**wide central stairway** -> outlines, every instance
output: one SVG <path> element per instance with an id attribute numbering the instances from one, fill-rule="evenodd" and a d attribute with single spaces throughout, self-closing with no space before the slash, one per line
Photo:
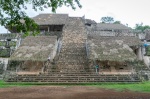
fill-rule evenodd
<path id="1" fill-rule="evenodd" d="M 89 83 L 108 82 L 140 82 L 140 79 L 138 75 L 134 74 L 130 75 L 119 75 L 108 74 L 110 75 L 100 74 L 96 73 L 95 70 L 94 65 L 93 67 L 89 67 L 86 53 L 86 48 L 85 43 L 87 39 L 87 36 L 85 26 L 83 21 L 82 18 L 72 17 L 73 18 L 68 18 L 68 20 L 63 30 L 62 46 L 61 50 L 59 54 L 59 58 L 55 65 L 47 65 L 47 69 L 46 72 L 39 74 L 19 74 L 13 75 L 6 80 L 8 82 L 29 82 L 56 83 Z"/>
<path id="2" fill-rule="evenodd" d="M 64 28 L 63 33 L 62 46 L 61 51 L 59 55 L 59 58 L 58 63 L 56 69 L 61 72 L 85 72 L 88 67 L 87 63 L 86 50 L 85 43 L 87 38 L 84 23 L 83 23 L 81 18 L 69 18 L 65 27 Z"/>

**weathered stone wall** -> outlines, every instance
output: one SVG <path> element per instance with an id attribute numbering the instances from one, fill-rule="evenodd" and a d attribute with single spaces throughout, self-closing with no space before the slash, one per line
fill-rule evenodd
<path id="1" fill-rule="evenodd" d="M 28 60 L 30 61 L 9 61 L 9 63 L 7 69 L 8 71 L 19 72 L 41 72 L 42 70 L 43 65 L 44 67 L 44 62 L 40 61 L 32 61 Z"/>
<path id="2" fill-rule="evenodd" d="M 7 68 L 8 60 L 8 58 L 0 58 L 0 79 L 4 78 L 3 77 L 3 73 L 4 74 Z"/>
<path id="3" fill-rule="evenodd" d="M 20 46 L 20 43 L 21 39 L 19 34 L 0 34 L 0 57 L 7 57 L 5 58 L 9 57 L 10 57 L 10 56 L 14 51 L 14 50 Z"/>
<path id="4" fill-rule="evenodd" d="M 6 70 L 7 69 L 8 59 L 9 58 L 0 58 L 0 61 L 3 65 L 4 63 L 4 65 L 3 69 Z"/>

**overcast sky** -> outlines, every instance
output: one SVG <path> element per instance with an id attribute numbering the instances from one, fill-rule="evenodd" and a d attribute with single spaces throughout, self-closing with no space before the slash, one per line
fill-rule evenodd
<path id="1" fill-rule="evenodd" d="M 91 19 L 97 21 L 95 22 L 100 22 L 101 17 L 106 16 L 110 16 L 114 18 L 116 20 L 120 21 L 124 24 L 129 24 L 127 25 L 133 28 L 134 27 L 136 23 L 140 23 L 143 22 L 145 26 L 146 25 L 150 25 L 150 10 L 149 12 L 150 6 L 150 0 L 80 0 L 81 3 L 83 7 L 81 9 L 77 8 L 75 11 L 70 8 L 66 7 L 59 8 L 57 9 L 57 13 L 62 13 L 69 14 L 69 16 L 78 16 L 80 17 L 85 16 L 85 18 Z M 32 17 L 33 17 L 39 14 L 40 13 L 51 13 L 51 11 L 50 9 L 46 9 L 43 11 L 42 12 L 40 11 L 35 12 L 32 8 L 31 6 L 27 6 L 29 7 L 27 11 L 26 11 L 29 16 Z M 3 33 L 8 31 L 3 28 L 4 27 L 0 27 L 0 33 Z"/>

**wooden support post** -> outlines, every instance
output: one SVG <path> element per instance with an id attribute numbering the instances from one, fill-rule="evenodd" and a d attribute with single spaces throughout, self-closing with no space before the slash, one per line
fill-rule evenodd
<path id="1" fill-rule="evenodd" d="M 137 56 L 139 60 L 142 60 L 142 50 L 140 46 L 139 46 L 137 50 Z"/>
<path id="2" fill-rule="evenodd" d="M 49 25 L 48 28 L 48 33 L 50 30 L 49 29 Z"/>

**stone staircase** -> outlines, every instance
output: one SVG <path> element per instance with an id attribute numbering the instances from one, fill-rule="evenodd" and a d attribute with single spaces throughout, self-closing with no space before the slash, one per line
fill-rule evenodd
<path id="1" fill-rule="evenodd" d="M 81 18 L 73 17 L 75 18 L 68 18 L 68 20 L 63 30 L 62 47 L 59 55 L 59 59 L 57 64 L 55 68 L 57 71 L 64 72 L 82 72 L 88 70 L 87 60 L 86 51 L 85 43 L 87 38 L 86 32 L 85 28 L 84 23 L 83 23 Z"/>
<path id="2" fill-rule="evenodd" d="M 109 82 L 139 82 L 141 81 L 137 75 L 108 75 L 91 73 L 90 74 L 88 73 L 80 73 L 82 72 L 74 73 L 65 73 L 57 72 L 59 73 L 54 72 L 56 73 L 42 74 L 37 74 L 33 75 L 29 74 L 11 76 L 8 80 L 7 78 L 7 82 L 30 82 L 47 83 L 67 83 L 65 84 L 70 83 L 92 83 Z"/>

